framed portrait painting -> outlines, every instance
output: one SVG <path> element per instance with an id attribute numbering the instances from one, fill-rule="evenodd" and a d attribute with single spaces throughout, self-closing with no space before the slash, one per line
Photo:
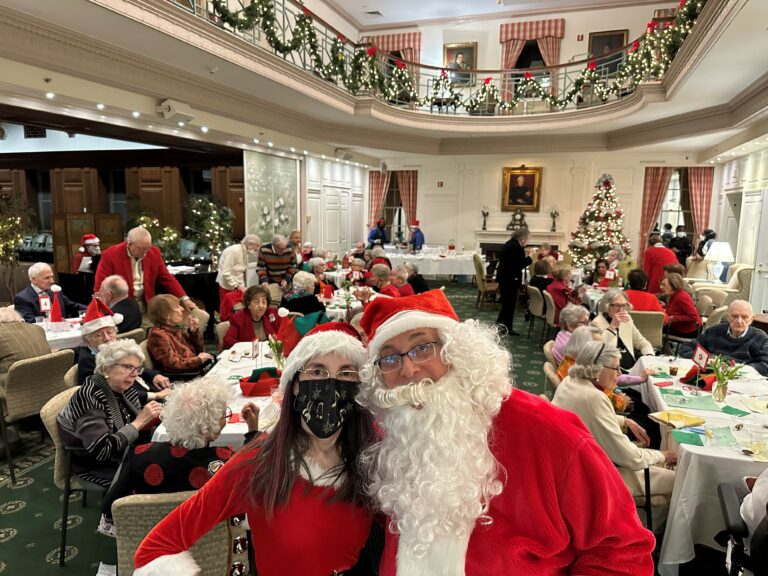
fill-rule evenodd
<path id="1" fill-rule="evenodd" d="M 542 167 L 524 167 L 517 167 L 503 168 L 502 189 L 502 211 L 513 211 L 517 210 L 535 212 L 540 210 L 541 181 Z"/>
<path id="2" fill-rule="evenodd" d="M 608 54 L 626 45 L 628 38 L 628 29 L 618 30 L 595 32 L 589 33 L 589 43 L 588 50 L 592 58 L 599 58 L 604 55 Z"/>
<path id="3" fill-rule="evenodd" d="M 467 71 L 477 69 L 477 42 L 468 42 L 464 43 L 443 44 L 443 66 L 447 71 L 452 84 L 459 86 L 470 86 L 474 85 L 475 81 L 474 75 Z"/>

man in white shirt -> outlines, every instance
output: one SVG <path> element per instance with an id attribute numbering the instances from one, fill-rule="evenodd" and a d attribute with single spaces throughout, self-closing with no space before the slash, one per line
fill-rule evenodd
<path id="1" fill-rule="evenodd" d="M 245 293 L 246 287 L 246 275 L 249 255 L 257 256 L 260 245 L 260 238 L 253 234 L 247 234 L 239 244 L 234 244 L 224 249 L 220 254 L 218 273 L 216 280 L 219 286 L 220 301 L 230 292 L 237 290 Z"/>

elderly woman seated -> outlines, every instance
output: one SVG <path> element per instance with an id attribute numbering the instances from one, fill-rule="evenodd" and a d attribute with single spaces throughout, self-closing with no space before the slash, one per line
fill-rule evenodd
<path id="1" fill-rule="evenodd" d="M 552 297 L 555 307 L 555 322 L 559 323 L 559 315 L 568 303 L 576 304 L 580 304 L 582 299 L 585 288 L 583 286 L 578 290 L 571 289 L 570 284 L 572 277 L 572 269 L 566 266 L 558 266 L 551 272 L 554 279 L 545 289 Z"/>
<path id="2" fill-rule="evenodd" d="M 642 469 L 651 467 L 651 494 L 671 495 L 674 482 L 674 472 L 660 467 L 665 464 L 674 464 L 677 459 L 675 451 L 661 451 L 644 448 L 633 443 L 624 431 L 631 431 L 642 446 L 647 446 L 649 439 L 644 429 L 632 420 L 616 414 L 609 396 L 614 391 L 620 370 L 621 352 L 610 344 L 594 341 L 584 344 L 577 354 L 575 364 L 570 368 L 568 376 L 557 388 L 552 402 L 557 406 L 576 413 L 581 419 L 614 464 L 619 467 L 619 471 L 633 496 L 644 496 Z"/>
<path id="3" fill-rule="evenodd" d="M 350 262 L 350 270 L 346 276 L 346 280 L 357 286 L 363 286 L 367 285 L 367 279 L 369 275 L 365 268 L 365 261 L 360 258 L 353 258 Z"/>
<path id="4" fill-rule="evenodd" d="M 169 294 L 161 294 L 152 298 L 148 304 L 148 314 L 154 325 L 149 334 L 147 342 L 147 348 L 154 364 L 161 372 L 170 377 L 195 373 L 202 374 L 205 365 L 212 363 L 214 359 L 211 354 L 204 352 L 203 334 L 197 318 L 189 314 L 185 308 L 181 306 L 177 297 Z"/>
<path id="5" fill-rule="evenodd" d="M 408 282 L 408 269 L 403 265 L 399 265 L 392 270 L 390 274 L 390 282 L 398 291 L 401 296 L 409 296 L 414 294 L 413 287 Z"/>
<path id="6" fill-rule="evenodd" d="M 141 431 L 159 416 L 162 405 L 150 400 L 142 409 L 136 390 L 132 387 L 136 378 L 142 373 L 144 357 L 139 346 L 132 340 L 121 339 L 101 345 L 98 350 L 94 374 L 86 378 L 84 383 L 75 393 L 66 407 L 57 417 L 62 441 L 65 445 L 83 449 L 82 453 L 75 452 L 72 458 L 73 471 L 83 478 L 106 487 L 110 485 L 117 470 L 125 449 L 136 442 Z"/>
<path id="7" fill-rule="evenodd" d="M 679 273 L 668 273 L 659 281 L 662 294 L 667 297 L 668 330 L 670 335 L 688 338 L 694 338 L 698 335 L 702 325 L 702 320 L 691 297 L 684 287 L 688 285 Z"/>
<path id="8" fill-rule="evenodd" d="M 627 289 L 624 292 L 633 310 L 639 311 L 658 312 L 663 312 L 665 316 L 665 324 L 668 318 L 663 306 L 656 296 L 647 292 L 648 277 L 642 269 L 634 269 L 629 272 L 628 277 Z"/>
<path id="9" fill-rule="evenodd" d="M 606 291 L 598 303 L 598 315 L 592 320 L 592 324 L 605 331 L 605 342 L 619 349 L 621 353 L 621 367 L 628 370 L 634 366 L 638 355 L 654 355 L 654 348 L 635 326 L 629 313 L 631 306 L 623 291 L 617 287 Z"/>
<path id="10" fill-rule="evenodd" d="M 255 285 L 248 288 L 243 295 L 243 303 L 246 307 L 233 314 L 230 318 L 230 325 L 224 337 L 223 344 L 224 348 L 231 348 L 236 342 L 250 342 L 254 340 L 265 341 L 271 336 L 277 334 L 281 321 L 277 309 L 269 307 L 270 291 L 265 285 Z M 303 272 L 298 272 L 294 277 L 294 283 L 296 276 L 302 274 L 308 274 Z"/>
<path id="11" fill-rule="evenodd" d="M 327 284 L 325 276 L 326 266 L 326 262 L 324 258 L 320 257 L 314 257 L 308 261 L 309 268 L 309 272 L 315 276 L 315 284 L 312 289 L 314 294 L 322 294 Z M 295 283 L 295 275 L 293 280 Z"/>
<path id="12" fill-rule="evenodd" d="M 391 271 L 392 267 L 391 261 L 386 257 L 386 253 L 383 247 L 379 246 L 374 246 L 371 252 L 372 254 L 372 260 L 369 269 L 378 264 L 385 264 Z"/>
<path id="13" fill-rule="evenodd" d="M 289 311 L 304 314 L 304 315 L 320 311 L 325 312 L 325 305 L 314 295 L 315 291 L 316 277 L 312 274 L 305 272 L 298 272 L 293 278 L 293 282 L 292 289 L 284 294 L 280 304 L 281 308 L 285 308 Z"/>
<path id="14" fill-rule="evenodd" d="M 111 504 L 119 498 L 134 493 L 166 493 L 200 489 L 218 468 L 235 453 L 227 447 L 214 447 L 209 445 L 218 438 L 232 414 L 227 405 L 231 389 L 225 382 L 205 377 L 177 386 L 169 397 L 160 416 L 169 440 L 137 445 L 122 466 L 119 476 L 110 490 L 103 509 L 107 519 L 111 518 Z M 244 440 L 248 441 L 258 431 L 259 408 L 250 402 L 243 409 L 243 417 L 248 425 L 248 432 Z"/>
<path id="15" fill-rule="evenodd" d="M 574 331 L 581 327 L 589 325 L 589 311 L 581 305 L 569 304 L 561 311 L 559 319 L 561 329 L 556 335 L 552 352 L 557 366 L 562 364 L 565 354 L 565 349 L 569 342 Z"/>

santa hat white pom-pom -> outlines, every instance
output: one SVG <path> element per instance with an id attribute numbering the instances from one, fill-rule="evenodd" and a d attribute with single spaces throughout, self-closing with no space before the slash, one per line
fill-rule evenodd
<path id="1" fill-rule="evenodd" d="M 62 290 L 60 286 L 56 284 L 52 284 L 54 285 L 51 285 L 50 290 L 53 292 L 61 292 L 61 290 Z"/>
<path id="2" fill-rule="evenodd" d="M 282 318 L 284 318 L 288 316 L 290 312 L 287 308 L 281 306 L 278 310 L 278 316 Z"/>

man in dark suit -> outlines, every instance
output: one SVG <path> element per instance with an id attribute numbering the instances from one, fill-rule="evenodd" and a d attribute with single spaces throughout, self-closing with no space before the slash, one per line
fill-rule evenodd
<path id="1" fill-rule="evenodd" d="M 129 297 L 129 288 L 126 280 L 121 275 L 111 275 L 104 279 L 98 292 L 94 293 L 94 297 L 100 300 L 116 314 L 122 315 L 122 321 L 117 327 L 117 332 L 120 334 L 133 330 L 140 327 L 142 322 L 142 316 L 138 305 L 135 300 Z"/>
<path id="2" fill-rule="evenodd" d="M 529 229 L 521 228 L 513 231 L 510 240 L 506 242 L 500 255 L 496 278 L 499 286 L 502 308 L 497 319 L 497 323 L 505 326 L 510 335 L 519 335 L 513 328 L 513 323 L 518 294 L 522 283 L 523 275 L 523 269 L 531 264 L 532 260 L 526 253 L 525 249 L 529 236 Z"/>
<path id="3" fill-rule="evenodd" d="M 54 276 L 51 266 L 45 263 L 39 262 L 32 265 L 28 270 L 28 274 L 31 284 L 16 294 L 13 301 L 15 309 L 27 323 L 34 323 L 36 317 L 44 316 L 46 312 L 50 312 L 54 297 L 54 292 L 51 288 L 54 284 Z M 80 311 L 84 311 L 86 306 L 69 299 L 59 290 L 55 297 L 58 298 L 62 314 L 66 317 L 77 317 Z"/>
<path id="4" fill-rule="evenodd" d="M 532 193 L 529 187 L 525 185 L 525 180 L 524 176 L 520 175 L 516 177 L 516 185 L 509 188 L 509 203 L 515 205 L 533 205 L 533 198 Z"/>

